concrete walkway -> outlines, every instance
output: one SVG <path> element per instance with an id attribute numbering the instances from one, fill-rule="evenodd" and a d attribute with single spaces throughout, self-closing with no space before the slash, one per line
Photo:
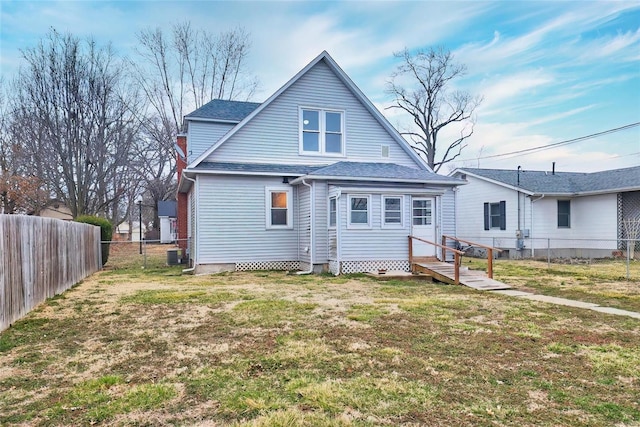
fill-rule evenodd
<path id="1" fill-rule="evenodd" d="M 627 316 L 640 319 L 640 313 L 609 307 L 603 307 L 596 304 L 556 297 L 534 294 L 533 293 L 516 290 L 498 290 L 492 292 L 509 296 L 517 297 L 554 304 L 567 306 L 587 309 L 604 313 L 610 314 Z"/>

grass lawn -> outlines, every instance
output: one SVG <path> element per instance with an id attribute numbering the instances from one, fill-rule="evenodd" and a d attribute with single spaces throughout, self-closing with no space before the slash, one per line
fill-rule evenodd
<path id="1" fill-rule="evenodd" d="M 179 269 L 152 260 L 143 271 L 137 262 L 123 262 L 96 274 L 64 294 L 51 299 L 0 335 L 0 425 L 107 425 L 362 426 L 394 425 L 511 426 L 635 426 L 640 424 L 640 320 L 551 305 L 453 286 L 419 282 L 377 282 L 364 277 L 300 276 L 277 272 L 236 273 L 207 276 L 182 276 Z M 518 277 L 519 286 L 544 290 L 554 289 L 619 303 L 621 308 L 638 309 L 637 282 L 629 300 L 614 295 L 615 282 L 625 289 L 630 283 L 612 278 L 604 291 L 590 293 L 576 286 L 586 281 L 566 276 L 563 285 L 553 286 L 557 273 L 537 272 L 538 282 L 497 262 L 496 278 Z"/>

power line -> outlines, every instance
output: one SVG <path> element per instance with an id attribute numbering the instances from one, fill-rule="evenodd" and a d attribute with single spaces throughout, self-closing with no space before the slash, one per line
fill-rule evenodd
<path id="1" fill-rule="evenodd" d="M 559 142 L 547 145 L 529 148 L 506 153 L 486 156 L 467 159 L 459 161 L 469 161 L 486 159 L 525 154 L 558 147 L 594 138 L 601 136 L 626 130 L 635 127 L 640 126 L 640 122 L 636 122 L 619 127 L 610 129 L 604 131 Z"/>

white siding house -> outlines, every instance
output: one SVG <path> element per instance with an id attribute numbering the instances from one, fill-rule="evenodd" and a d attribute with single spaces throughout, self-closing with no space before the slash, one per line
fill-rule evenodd
<path id="1" fill-rule="evenodd" d="M 555 256 L 570 257 L 611 257 L 612 252 L 626 247 L 623 221 L 630 219 L 640 220 L 640 166 L 592 173 L 577 173 L 569 172 L 462 168 L 452 172 L 451 176 L 466 180 L 468 185 L 456 187 L 457 231 L 458 237 L 505 249 L 511 257 L 545 255 L 545 249 L 553 248 Z"/>
<path id="2" fill-rule="evenodd" d="M 327 53 L 323 52 L 262 104 L 215 100 L 186 116 L 186 150 L 189 164 L 182 171 L 178 191 L 189 195 L 186 219 L 190 245 L 189 260 L 197 272 L 258 269 L 278 269 L 312 271 L 330 271 L 335 274 L 368 271 L 379 269 L 409 270 L 408 236 L 414 234 L 439 243 L 442 233 L 455 233 L 455 198 L 452 189 L 464 182 L 459 179 L 435 174 L 346 75 Z M 423 247 L 424 256 L 437 254 L 434 247 Z"/>

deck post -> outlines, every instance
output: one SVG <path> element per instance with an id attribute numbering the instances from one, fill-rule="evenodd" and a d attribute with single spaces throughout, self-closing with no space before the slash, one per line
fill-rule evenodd
<path id="1" fill-rule="evenodd" d="M 410 271 L 414 273 L 413 258 L 412 241 L 412 237 L 410 234 L 408 237 L 408 251 L 409 255 Z"/>
<path id="2" fill-rule="evenodd" d="M 455 259 L 454 262 L 455 263 L 454 270 L 454 281 L 456 285 L 460 285 L 460 278 L 459 280 L 460 272 L 459 274 L 460 266 L 460 254 L 456 251 L 454 254 Z"/>
<path id="3" fill-rule="evenodd" d="M 493 250 L 490 248 L 487 253 L 488 255 L 488 271 L 487 273 L 489 278 L 493 278 Z"/>

